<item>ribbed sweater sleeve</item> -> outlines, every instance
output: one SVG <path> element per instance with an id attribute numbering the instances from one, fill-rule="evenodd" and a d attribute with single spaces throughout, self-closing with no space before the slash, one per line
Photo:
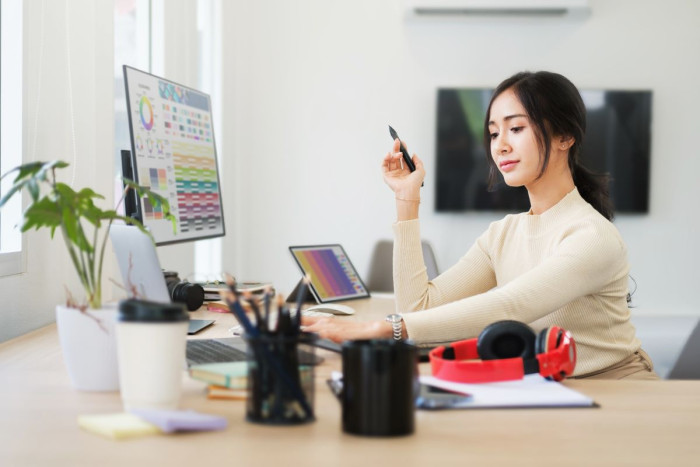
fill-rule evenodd
<path id="1" fill-rule="evenodd" d="M 418 219 L 394 223 L 395 238 L 393 256 L 393 270 L 397 312 L 422 310 L 435 307 L 484 292 L 496 286 L 496 279 L 491 262 L 484 245 L 485 239 L 483 235 L 456 264 L 433 280 L 429 281 L 423 259 L 419 225 Z"/>

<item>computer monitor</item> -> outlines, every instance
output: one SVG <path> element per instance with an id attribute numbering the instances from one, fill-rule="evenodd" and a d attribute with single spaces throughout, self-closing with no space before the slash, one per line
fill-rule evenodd
<path id="1" fill-rule="evenodd" d="M 123 174 L 168 199 L 172 213 L 176 218 L 177 227 L 174 232 L 171 221 L 163 218 L 162 209 L 153 206 L 147 199 L 137 199 L 132 205 L 136 212 L 126 212 L 141 221 L 152 233 L 157 245 L 162 245 L 217 237 L 225 235 L 225 229 L 210 97 L 204 93 L 125 65 L 123 66 L 131 144 L 131 152 L 122 151 Z"/>

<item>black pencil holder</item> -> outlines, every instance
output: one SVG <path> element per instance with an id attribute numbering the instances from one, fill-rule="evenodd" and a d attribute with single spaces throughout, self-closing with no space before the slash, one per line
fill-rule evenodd
<path id="1" fill-rule="evenodd" d="M 253 422 L 266 424 L 283 425 L 303 424 L 314 421 L 314 364 L 316 359 L 314 343 L 318 336 L 310 333 L 299 333 L 301 334 L 286 336 L 265 334 L 257 336 L 246 335 L 248 360 L 247 397 L 246 420 Z"/>

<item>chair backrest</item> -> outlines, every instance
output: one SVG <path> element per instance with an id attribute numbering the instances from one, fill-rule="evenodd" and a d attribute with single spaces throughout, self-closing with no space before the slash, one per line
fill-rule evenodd
<path id="1" fill-rule="evenodd" d="M 673 367 L 669 373 L 666 379 L 700 379 L 700 320 L 690 335 Z"/>
<path id="2" fill-rule="evenodd" d="M 431 280 L 439 275 L 439 270 L 437 265 L 437 261 L 432 247 L 430 243 L 425 240 L 421 241 L 424 261 L 427 271 L 428 279 Z"/>
<path id="3" fill-rule="evenodd" d="M 375 246 L 370 263 L 370 270 L 366 284 L 370 291 L 379 292 L 393 292 L 393 240 L 379 240 Z M 439 274 L 436 258 L 433 250 L 429 242 L 422 240 L 421 244 L 422 248 L 424 262 L 427 270 L 428 278 L 431 280 Z"/>

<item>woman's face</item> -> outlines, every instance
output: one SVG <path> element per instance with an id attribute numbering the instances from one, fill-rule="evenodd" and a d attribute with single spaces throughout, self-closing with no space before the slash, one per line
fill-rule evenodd
<path id="1" fill-rule="evenodd" d="M 526 186 L 534 182 L 540 174 L 541 166 L 541 159 L 540 148 L 535 131 L 524 108 L 511 88 L 500 94 L 492 103 L 488 127 L 491 142 L 490 146 L 493 159 L 508 186 Z"/>

